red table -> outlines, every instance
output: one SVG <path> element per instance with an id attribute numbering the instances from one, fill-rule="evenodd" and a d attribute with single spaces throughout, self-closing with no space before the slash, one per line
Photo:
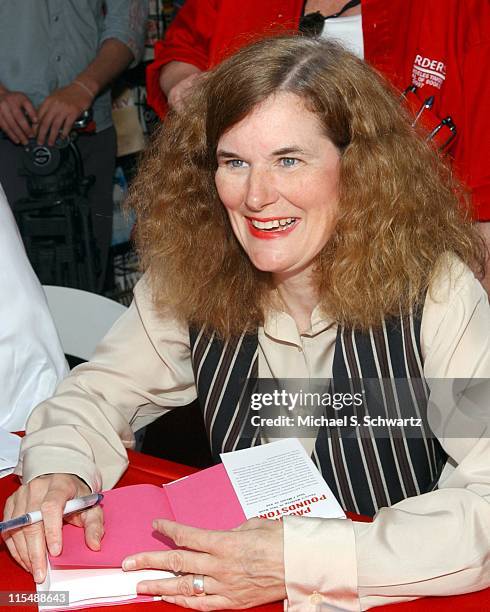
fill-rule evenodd
<path id="1" fill-rule="evenodd" d="M 490 612 L 490 589 L 478 592 L 459 596 L 426 598 L 406 603 L 375 608 L 376 612 Z M 129 451 L 130 466 L 117 486 L 143 483 L 160 484 L 173 480 L 192 473 L 195 469 L 146 455 Z M 30 575 L 18 566 L 11 558 L 3 542 L 0 545 L 0 591 L 35 591 L 34 583 Z M 12 475 L 0 480 L 0 507 L 3 508 L 6 498 L 18 487 L 18 479 Z M 100 609 L 106 612 L 142 612 L 144 603 L 121 606 L 107 606 Z M 160 612 L 176 610 L 176 607 L 162 602 L 147 604 L 147 609 Z M 282 612 L 282 602 L 263 606 L 253 609 L 259 612 Z M 0 610 L 7 612 L 32 612 L 36 606 L 26 606 L 7 607 L 0 606 Z"/>

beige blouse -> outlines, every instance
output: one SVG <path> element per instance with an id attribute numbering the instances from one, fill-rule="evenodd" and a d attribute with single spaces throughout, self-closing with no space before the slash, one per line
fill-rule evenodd
<path id="1" fill-rule="evenodd" d="M 373 523 L 356 523 L 349 520 L 286 517 L 284 521 L 285 567 L 288 611 L 358 610 L 428 595 L 447 595 L 482 589 L 490 585 L 490 392 L 480 393 L 475 414 L 487 431 L 477 439 L 453 434 L 439 440 L 450 457 L 436 491 L 408 499 L 379 511 Z M 30 418 L 17 471 L 26 482 L 43 473 L 75 473 L 96 490 L 113 487 L 128 465 L 125 448 L 134 445 L 133 432 L 174 407 L 185 405 L 196 398 L 187 327 L 155 312 L 144 280 L 136 286 L 134 302 L 100 344 L 92 361 L 77 368 L 59 385 L 56 395 L 38 406 Z M 486 293 L 470 270 L 452 258 L 428 291 L 420 329 L 425 378 L 465 378 L 490 380 L 490 310 Z M 313 310 L 310 332 L 299 336 L 294 320 L 283 311 L 270 315 L 259 332 L 259 376 L 285 378 L 325 378 L 331 370 L 335 346 L 336 326 Z M 444 419 L 449 426 L 456 416 L 451 402 L 440 401 Z M 302 440 L 310 452 L 313 440 Z"/>

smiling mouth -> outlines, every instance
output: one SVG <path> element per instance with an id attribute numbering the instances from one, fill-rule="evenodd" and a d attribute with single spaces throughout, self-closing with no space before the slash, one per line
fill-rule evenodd
<path id="1" fill-rule="evenodd" d="M 256 219 L 252 218 L 247 218 L 247 219 L 253 228 L 262 232 L 280 232 L 289 229 L 297 222 L 297 218 L 289 217 L 287 218 L 281 218 L 261 220 Z"/>

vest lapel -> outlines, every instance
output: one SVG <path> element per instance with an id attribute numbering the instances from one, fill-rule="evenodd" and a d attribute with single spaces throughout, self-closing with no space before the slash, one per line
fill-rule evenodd
<path id="1" fill-rule="evenodd" d="M 209 333 L 203 328 L 199 330 L 190 328 L 190 334 L 192 363 L 201 407 L 213 457 L 216 462 L 220 462 L 219 453 L 227 452 L 260 444 L 259 429 L 251 427 L 249 415 L 250 409 L 250 397 L 258 375 L 258 345 L 257 334 L 245 334 L 224 342 L 217 338 L 214 332 Z"/>
<path id="2" fill-rule="evenodd" d="M 425 426 L 424 435 L 416 438 L 407 436 L 403 427 L 391 427 L 389 437 L 377 437 L 375 429 L 323 427 L 319 430 L 312 458 L 345 510 L 373 516 L 379 508 L 391 505 L 405 498 L 430 491 L 436 484 L 447 457 L 425 423 L 428 393 L 424 379 L 420 347 L 420 316 L 409 315 L 385 322 L 382 327 L 363 333 L 338 326 L 333 368 L 332 392 L 362 393 L 366 401 L 354 411 L 361 423 L 363 415 L 389 417 L 420 417 Z M 212 332 L 190 328 L 192 362 L 201 408 L 214 459 L 219 462 L 219 453 L 260 445 L 260 431 L 250 425 L 250 399 L 258 374 L 258 334 L 245 334 L 224 342 Z"/>

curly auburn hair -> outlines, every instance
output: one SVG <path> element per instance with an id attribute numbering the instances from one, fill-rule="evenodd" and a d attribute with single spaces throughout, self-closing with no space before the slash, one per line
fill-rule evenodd
<path id="1" fill-rule="evenodd" d="M 318 118 L 340 153 L 339 216 L 335 232 L 316 259 L 315 276 L 323 311 L 339 323 L 364 329 L 380 324 L 381 319 L 420 307 L 441 255 L 450 251 L 475 269 L 483 270 L 483 245 L 469 218 L 464 193 L 445 164 L 413 129 L 410 121 L 390 87 L 373 69 L 333 42 L 284 35 L 265 39 L 246 47 L 203 76 L 181 112 L 171 114 L 143 158 L 128 201 L 137 212 L 137 246 L 153 292 L 154 306 L 194 325 L 206 324 L 223 338 L 258 327 L 271 303 L 272 276 L 254 268 L 234 235 L 213 180 L 217 168 L 216 151 L 220 136 L 273 94 L 286 91 L 298 95 Z"/>

